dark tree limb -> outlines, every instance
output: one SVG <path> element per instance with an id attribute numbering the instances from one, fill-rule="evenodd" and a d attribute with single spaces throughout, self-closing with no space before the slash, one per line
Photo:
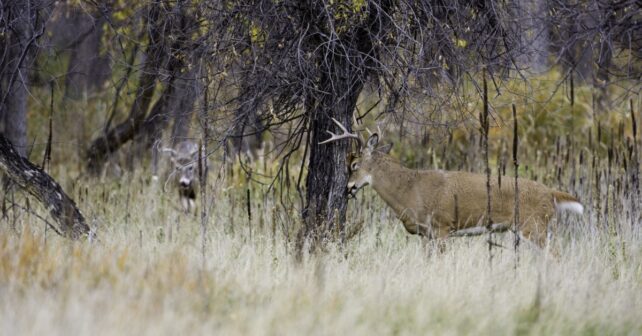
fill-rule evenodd
<path id="1" fill-rule="evenodd" d="M 137 92 L 137 96 L 131 109 L 127 119 L 93 141 L 87 152 L 87 163 L 89 171 L 95 175 L 99 174 L 105 161 L 109 155 L 119 149 L 123 144 L 132 139 L 145 119 L 154 91 L 156 74 L 142 74 Z"/>
<path id="2" fill-rule="evenodd" d="M 154 92 L 158 75 L 157 71 L 165 53 L 162 41 L 163 32 L 160 26 L 160 8 L 157 6 L 152 6 L 147 17 L 147 22 L 150 27 L 149 45 L 147 47 L 146 54 L 148 58 L 143 67 L 138 86 L 135 99 L 126 120 L 110 129 L 94 140 L 87 151 L 87 168 L 92 174 L 97 175 L 100 173 L 105 162 L 109 155 L 117 150 L 124 144 L 133 138 L 145 120 Z"/>
<path id="3" fill-rule="evenodd" d="M 137 143 L 139 155 L 142 155 L 144 151 L 149 150 L 156 141 L 161 139 L 163 130 L 165 129 L 169 121 L 167 110 L 173 94 L 175 78 L 173 76 L 163 90 L 158 100 L 154 103 L 148 116 L 141 126 L 141 128 L 134 141 Z"/>
<path id="4" fill-rule="evenodd" d="M 72 239 L 77 239 L 90 234 L 90 229 L 75 203 L 63 190 L 57 182 L 40 168 L 19 155 L 15 150 L 9 140 L 6 139 L 3 134 L 0 134 L 0 170 L 6 174 L 11 180 L 37 199 L 48 209 L 53 219 L 58 223 L 59 227 L 56 231 L 61 233 L 65 237 Z"/>

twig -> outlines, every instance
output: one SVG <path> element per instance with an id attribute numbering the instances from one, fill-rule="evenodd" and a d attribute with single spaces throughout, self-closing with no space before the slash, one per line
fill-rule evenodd
<path id="1" fill-rule="evenodd" d="M 492 224 L 491 211 L 491 173 L 488 155 L 488 141 L 489 123 L 488 118 L 489 112 L 488 95 L 488 91 L 486 75 L 486 71 L 484 68 L 483 77 L 483 113 L 480 117 L 481 124 L 482 138 L 483 152 L 485 165 L 486 181 L 487 206 L 486 213 L 486 227 L 489 232 L 488 237 L 488 242 L 489 262 L 492 268 L 492 260 L 493 258 L 492 249 L 494 245 L 492 242 L 493 234 L 491 228 Z"/>
<path id="2" fill-rule="evenodd" d="M 519 210 L 519 193 L 518 178 L 519 172 L 518 149 L 519 142 L 518 133 L 518 123 L 516 113 L 516 108 L 515 104 L 512 104 L 513 118 L 513 161 L 515 178 L 514 187 L 514 193 L 515 197 L 514 202 L 514 219 L 513 226 L 514 240 L 515 264 L 515 268 L 517 268 L 519 261 L 519 257 L 518 250 L 520 242 L 520 237 L 518 229 L 520 215 Z"/>

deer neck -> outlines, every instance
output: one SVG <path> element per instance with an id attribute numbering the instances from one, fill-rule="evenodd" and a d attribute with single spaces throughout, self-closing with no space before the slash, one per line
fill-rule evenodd
<path id="1" fill-rule="evenodd" d="M 380 197 L 398 214 L 404 211 L 405 207 L 399 197 L 407 187 L 405 181 L 412 181 L 411 175 L 417 172 L 407 168 L 396 162 L 391 158 L 383 154 L 375 158 L 374 165 L 371 176 L 371 185 Z"/>

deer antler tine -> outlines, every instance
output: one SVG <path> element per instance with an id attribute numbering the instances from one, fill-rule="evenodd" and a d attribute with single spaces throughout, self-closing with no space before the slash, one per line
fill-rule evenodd
<path id="1" fill-rule="evenodd" d="M 161 152 L 168 152 L 172 154 L 172 155 L 176 155 L 176 150 L 172 149 L 173 148 L 163 147 L 161 150 Z"/>
<path id="2" fill-rule="evenodd" d="M 331 118 L 334 123 L 345 133 L 349 133 L 345 127 L 338 121 L 334 118 Z"/>
<path id="3" fill-rule="evenodd" d="M 342 133 L 343 134 L 336 134 L 328 130 L 325 131 L 329 134 L 330 134 L 330 138 L 324 141 L 318 143 L 321 144 L 325 144 L 334 141 L 346 138 L 349 138 L 356 139 L 359 143 L 360 146 L 362 141 L 360 138 L 356 133 L 351 133 L 339 122 L 334 118 L 330 119 L 341 129 Z"/>
<path id="4" fill-rule="evenodd" d="M 331 137 L 328 139 L 319 143 L 319 144 L 323 144 L 328 143 L 332 141 L 334 141 L 342 138 L 342 137 L 338 135 L 333 133 L 333 132 L 326 130 L 326 132 L 330 134 Z"/>
<path id="5" fill-rule="evenodd" d="M 318 143 L 320 144 L 325 144 L 331 142 L 335 137 L 335 135 L 331 132 L 326 130 L 326 132 L 330 134 L 331 135 L 330 138 L 321 142 Z"/>
<path id="6" fill-rule="evenodd" d="M 173 170 L 168 176 L 162 188 L 163 192 L 167 191 L 166 190 L 167 185 L 173 176 L 175 175 L 176 171 L 177 170 Z"/>
<path id="7" fill-rule="evenodd" d="M 192 148 L 190 152 L 190 155 L 193 156 L 197 154 L 198 154 L 199 151 L 199 147 L 197 146 L 194 147 L 196 148 Z"/>

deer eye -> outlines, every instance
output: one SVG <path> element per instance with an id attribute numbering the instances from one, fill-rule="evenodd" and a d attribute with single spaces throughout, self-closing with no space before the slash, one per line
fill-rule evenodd
<path id="1" fill-rule="evenodd" d="M 351 165 L 351 171 L 355 171 L 358 170 L 360 165 L 359 162 L 352 162 Z"/>

